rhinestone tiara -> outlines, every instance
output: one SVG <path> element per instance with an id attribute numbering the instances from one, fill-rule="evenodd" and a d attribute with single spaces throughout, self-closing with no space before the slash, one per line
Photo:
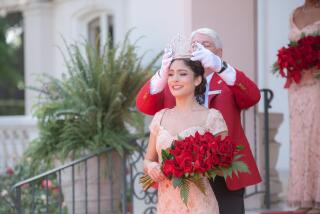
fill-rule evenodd
<path id="1" fill-rule="evenodd" d="M 190 58 L 192 57 L 191 52 L 192 52 L 191 45 L 191 40 L 185 37 L 180 34 L 178 34 L 172 38 L 166 49 L 171 52 L 173 59 L 177 59 Z"/>

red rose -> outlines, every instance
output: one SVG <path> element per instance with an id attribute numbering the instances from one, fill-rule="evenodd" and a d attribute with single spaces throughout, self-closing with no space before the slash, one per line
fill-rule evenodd
<path id="1" fill-rule="evenodd" d="M 13 168 L 9 167 L 6 169 L 6 173 L 10 176 L 14 175 L 14 172 Z"/>
<path id="2" fill-rule="evenodd" d="M 224 167 L 228 167 L 230 166 L 232 162 L 232 158 L 229 156 L 220 156 L 220 161 L 219 166 Z"/>
<path id="3" fill-rule="evenodd" d="M 178 177 L 179 178 L 183 176 L 185 174 L 182 168 L 176 167 L 174 170 L 173 175 L 174 177 Z"/>
<path id="4" fill-rule="evenodd" d="M 52 191 L 57 194 L 58 193 L 60 192 L 60 188 L 59 187 L 55 187 L 55 189 L 54 187 Z"/>
<path id="5" fill-rule="evenodd" d="M 179 156 L 183 150 L 181 148 L 177 147 L 173 148 L 175 149 L 171 149 L 169 153 L 173 155 L 174 156 Z"/>
<path id="6" fill-rule="evenodd" d="M 44 180 L 43 179 L 41 184 L 43 188 L 45 188 L 52 189 L 53 187 L 52 181 L 48 179 Z"/>
<path id="7" fill-rule="evenodd" d="M 210 161 L 213 167 L 214 166 L 219 166 L 219 161 L 220 163 L 219 157 L 216 155 L 214 155 L 210 157 Z"/>
<path id="8" fill-rule="evenodd" d="M 234 156 L 235 150 L 236 152 L 236 147 L 234 143 L 232 143 L 231 139 L 228 137 L 226 137 L 219 145 L 219 151 L 218 151 L 220 155 L 225 156 Z"/>
<path id="9" fill-rule="evenodd" d="M 167 177 L 171 177 L 173 174 L 175 170 L 175 161 L 173 160 L 165 160 L 163 163 L 162 170 L 165 176 Z"/>
<path id="10" fill-rule="evenodd" d="M 209 149 L 209 145 L 207 144 L 202 144 L 204 145 L 200 146 L 200 151 L 199 151 L 201 155 L 205 155 Z"/>
<path id="11" fill-rule="evenodd" d="M 209 165 L 204 161 L 201 159 L 199 159 L 195 161 L 194 167 L 196 172 L 204 173 L 210 169 L 210 165 Z"/>
<path id="12" fill-rule="evenodd" d="M 22 185 L 21 188 L 21 189 L 25 189 L 29 188 L 30 184 L 29 186 L 29 183 L 26 183 Z"/>
<path id="13" fill-rule="evenodd" d="M 177 156 L 176 157 L 177 165 L 178 163 L 179 167 L 183 169 L 185 173 L 189 173 L 192 172 L 192 153 L 190 152 L 185 152 L 181 153 L 181 155 Z"/>

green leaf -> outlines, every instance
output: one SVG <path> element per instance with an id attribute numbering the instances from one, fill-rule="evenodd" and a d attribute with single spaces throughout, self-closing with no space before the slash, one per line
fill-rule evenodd
<path id="1" fill-rule="evenodd" d="M 190 178 L 190 181 L 192 181 L 202 193 L 206 195 L 205 188 L 204 180 L 203 179 L 205 178 L 201 177 L 199 178 Z"/>
<path id="2" fill-rule="evenodd" d="M 225 168 L 220 168 L 220 172 L 221 170 L 225 179 L 227 178 L 227 169 Z"/>
<path id="3" fill-rule="evenodd" d="M 227 177 L 228 175 L 231 179 L 232 178 L 233 168 L 231 167 L 230 166 L 227 170 Z"/>
<path id="4" fill-rule="evenodd" d="M 163 149 L 161 152 L 162 157 L 163 161 L 167 160 L 172 158 L 172 156 L 168 151 L 167 149 Z"/>
<path id="5" fill-rule="evenodd" d="M 185 138 L 181 137 L 183 136 L 177 135 L 177 139 L 179 140 L 183 140 Z"/>
<path id="6" fill-rule="evenodd" d="M 238 178 L 239 176 L 238 171 L 236 170 L 233 171 Z"/>
<path id="7" fill-rule="evenodd" d="M 183 183 L 183 179 L 181 178 L 173 177 L 172 179 L 172 183 L 174 188 L 178 187 L 182 187 L 181 186 Z"/>
<path id="8" fill-rule="evenodd" d="M 240 144 L 235 147 L 239 150 L 243 150 L 245 147 L 246 146 Z"/>
<path id="9" fill-rule="evenodd" d="M 201 175 L 196 173 L 192 173 L 191 176 L 196 179 L 200 178 L 201 176 Z"/>
<path id="10" fill-rule="evenodd" d="M 180 187 L 180 195 L 184 204 L 187 206 L 188 201 L 189 189 L 190 191 L 189 181 L 187 180 L 183 180 L 182 185 Z"/>
<path id="11" fill-rule="evenodd" d="M 245 155 L 239 154 L 237 155 L 235 155 L 233 161 L 234 159 L 234 161 L 239 159 L 243 157 Z"/>
<path id="12" fill-rule="evenodd" d="M 242 161 L 233 161 L 232 165 L 232 169 L 235 171 L 241 172 L 250 173 L 250 172 L 247 165 Z"/>
<path id="13" fill-rule="evenodd" d="M 221 170 L 225 179 L 228 177 L 231 177 L 232 178 L 233 169 L 231 165 L 229 168 L 221 168 Z"/>
<path id="14" fill-rule="evenodd" d="M 207 176 L 205 177 L 212 178 L 214 179 L 216 175 L 216 172 L 214 170 L 210 170 L 207 172 Z"/>

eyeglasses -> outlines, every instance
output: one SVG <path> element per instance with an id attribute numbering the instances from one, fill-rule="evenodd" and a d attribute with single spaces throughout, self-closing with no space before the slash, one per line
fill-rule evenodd
<path id="1" fill-rule="evenodd" d="M 209 48 L 216 49 L 216 48 L 214 44 L 211 43 L 213 42 L 205 41 L 200 42 L 198 41 L 193 41 L 192 46 L 193 50 L 195 46 L 194 45 L 195 43 L 199 43 L 204 46 L 204 47 L 208 49 Z"/>
<path id="2" fill-rule="evenodd" d="M 215 48 L 215 46 L 210 42 L 205 41 L 201 43 L 205 48 L 210 48 L 211 47 Z"/>

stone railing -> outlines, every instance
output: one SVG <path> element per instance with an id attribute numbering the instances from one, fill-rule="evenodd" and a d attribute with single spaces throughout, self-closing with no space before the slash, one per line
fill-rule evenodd
<path id="1" fill-rule="evenodd" d="M 19 159 L 22 155 L 28 143 L 37 136 L 38 133 L 37 128 L 37 124 L 36 119 L 32 118 L 28 116 L 2 116 L 0 119 L 0 172 L 4 170 L 7 166 L 13 166 Z"/>

